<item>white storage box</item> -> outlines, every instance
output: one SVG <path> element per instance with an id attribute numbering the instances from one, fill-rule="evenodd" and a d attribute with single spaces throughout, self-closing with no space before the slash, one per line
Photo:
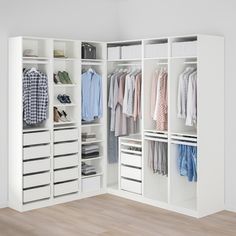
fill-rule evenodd
<path id="1" fill-rule="evenodd" d="M 172 43 L 172 57 L 180 57 L 189 56 L 196 57 L 197 55 L 197 41 L 190 41 L 188 42 L 176 42 Z"/>
<path id="2" fill-rule="evenodd" d="M 74 193 L 78 192 L 78 181 L 77 180 L 73 181 L 59 184 L 55 184 L 54 187 L 54 196 L 58 196 L 66 194 Z"/>
<path id="3" fill-rule="evenodd" d="M 166 43 L 163 43 L 159 44 L 147 44 L 145 47 L 145 58 L 156 58 L 160 57 L 160 58 L 164 57 L 164 58 L 168 57 L 168 44 Z"/>
<path id="4" fill-rule="evenodd" d="M 78 140 L 78 129 L 63 129 L 61 130 L 54 130 L 54 142 L 60 142 L 69 141 Z"/>
<path id="5" fill-rule="evenodd" d="M 121 189 L 127 191 L 138 194 L 141 194 L 142 192 L 142 183 L 140 182 L 130 180 L 122 178 L 121 179 Z"/>
<path id="6" fill-rule="evenodd" d="M 142 51 L 141 45 L 132 45 L 130 46 L 122 46 L 121 49 L 121 59 L 141 59 Z"/>
<path id="7" fill-rule="evenodd" d="M 107 56 L 108 60 L 116 60 L 121 58 L 121 47 L 119 46 L 115 47 L 108 47 L 108 51 L 107 54 L 108 52 Z"/>
<path id="8" fill-rule="evenodd" d="M 40 132 L 28 133 L 23 134 L 23 144 L 24 146 L 28 145 L 43 144 L 50 143 L 50 132 L 48 131 L 44 132 Z"/>
<path id="9" fill-rule="evenodd" d="M 89 177 L 82 179 L 82 192 L 84 193 L 95 192 L 100 190 L 101 184 L 101 176 L 95 176 L 93 177 Z"/>

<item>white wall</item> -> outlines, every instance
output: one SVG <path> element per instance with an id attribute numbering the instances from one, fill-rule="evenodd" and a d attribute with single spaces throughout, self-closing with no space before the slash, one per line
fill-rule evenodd
<path id="1" fill-rule="evenodd" d="M 236 79 L 235 75 L 236 53 L 236 31 L 234 24 L 236 21 L 236 0 L 230 0 L 181 0 L 120 0 L 119 36 L 120 39 L 129 39 L 155 37 L 169 35 L 176 35 L 196 33 L 211 34 L 221 35 L 225 36 L 225 156 L 226 164 L 225 168 L 226 178 L 226 205 L 228 209 L 236 210 L 236 140 L 234 136 L 236 129 L 236 108 L 235 104 L 236 96 Z M 212 165 L 214 165 L 214 157 L 212 157 Z"/>
<path id="2" fill-rule="evenodd" d="M 116 3 L 112 0 L 28 0 L 0 0 L 0 71 L 1 76 L 0 89 L 1 108 L 0 115 L 0 207 L 6 204 L 7 200 L 7 167 L 8 157 L 7 145 L 8 105 L 7 101 L 8 97 L 8 77 L 7 73 L 8 49 L 8 37 L 25 35 L 30 36 L 52 37 L 63 38 L 100 40 L 115 40 L 118 36 L 117 28 L 113 26 L 117 24 L 116 20 L 117 18 Z"/>

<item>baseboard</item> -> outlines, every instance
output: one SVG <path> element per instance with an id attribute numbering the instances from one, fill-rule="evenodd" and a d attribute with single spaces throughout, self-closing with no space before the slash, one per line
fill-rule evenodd
<path id="1" fill-rule="evenodd" d="M 236 213 L 236 206 L 227 206 L 226 204 L 225 209 L 225 210 L 230 211 Z"/>
<path id="2" fill-rule="evenodd" d="M 8 202 L 0 202 L 0 209 L 3 208 L 9 207 L 8 206 Z"/>

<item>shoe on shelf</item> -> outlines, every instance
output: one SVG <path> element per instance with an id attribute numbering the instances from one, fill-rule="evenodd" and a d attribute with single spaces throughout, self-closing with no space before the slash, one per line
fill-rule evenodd
<path id="1" fill-rule="evenodd" d="M 57 74 L 54 73 L 53 75 L 53 79 L 55 84 L 61 84 L 61 83 L 58 78 Z"/>
<path id="2" fill-rule="evenodd" d="M 58 71 L 58 74 L 57 74 L 59 78 L 59 81 L 63 84 L 67 84 L 67 82 L 64 77 L 63 73 L 60 71 Z"/>
<path id="3" fill-rule="evenodd" d="M 69 120 L 68 114 L 63 110 L 61 111 L 67 122 L 70 122 L 71 120 L 70 118 Z"/>
<path id="4" fill-rule="evenodd" d="M 58 107 L 54 107 L 54 122 L 59 122 L 60 121 L 60 117 L 59 112 L 57 108 Z"/>
<path id="5" fill-rule="evenodd" d="M 64 77 L 64 78 L 67 83 L 68 84 L 72 84 L 72 82 L 69 76 L 68 72 L 64 71 L 62 72 Z"/>
<path id="6" fill-rule="evenodd" d="M 71 103 L 70 96 L 69 96 L 65 94 L 63 94 L 63 98 L 66 102 L 66 103 L 70 104 Z"/>
<path id="7" fill-rule="evenodd" d="M 67 102 L 67 100 L 64 95 L 59 94 L 57 97 L 58 101 L 63 104 L 66 104 Z"/>

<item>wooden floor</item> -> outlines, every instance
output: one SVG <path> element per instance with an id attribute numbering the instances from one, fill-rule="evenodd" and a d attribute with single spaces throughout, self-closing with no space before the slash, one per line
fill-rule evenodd
<path id="1" fill-rule="evenodd" d="M 157 208 L 142 204 L 106 194 L 100 196 L 72 202 L 51 207 L 35 210 L 23 213 L 19 213 L 10 209 L 0 209 L 0 236 L 75 236 L 151 236 L 232 236 L 236 236 L 236 214 L 225 211 L 199 220 Z"/>

